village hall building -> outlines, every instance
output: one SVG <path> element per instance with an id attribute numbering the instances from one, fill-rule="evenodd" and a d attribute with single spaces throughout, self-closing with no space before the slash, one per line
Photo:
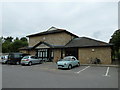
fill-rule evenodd
<path id="1" fill-rule="evenodd" d="M 100 59 L 102 64 L 111 64 L 112 60 L 111 59 L 111 45 L 105 42 L 100 41 L 86 37 L 80 37 L 64 29 L 60 29 L 53 27 L 52 27 L 47 30 L 43 32 L 38 33 L 26 36 L 29 38 L 29 43 L 28 47 L 26 47 L 20 48 L 20 52 L 27 53 L 32 55 L 36 55 L 40 58 L 44 60 L 55 62 L 56 62 L 60 59 L 66 56 L 75 56 L 79 61 L 80 59 L 81 64 L 86 64 L 90 63 L 91 60 L 96 58 Z"/>

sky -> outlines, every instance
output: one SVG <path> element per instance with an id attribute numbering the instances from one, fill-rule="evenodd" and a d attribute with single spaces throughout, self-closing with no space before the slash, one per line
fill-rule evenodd
<path id="1" fill-rule="evenodd" d="M 0 28 L 2 32 L 2 36 L 6 37 L 9 36 L 16 37 L 20 37 L 18 38 L 24 37 L 28 35 L 37 33 L 48 30 L 49 28 L 53 26 L 57 28 L 64 29 L 68 30 L 68 31 L 81 37 L 89 37 L 98 40 L 106 42 L 109 42 L 109 38 L 110 39 L 112 34 L 118 29 L 118 2 L 72 2 L 50 2 L 46 1 L 48 2 L 4 2 L 0 3 L 0 10 L 2 11 L 0 14 L 0 18 L 2 18 L 2 21 L 0 21 Z"/>

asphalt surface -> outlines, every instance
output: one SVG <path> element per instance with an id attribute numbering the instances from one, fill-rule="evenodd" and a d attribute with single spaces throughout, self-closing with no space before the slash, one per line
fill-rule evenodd
<path id="1" fill-rule="evenodd" d="M 56 64 L 54 63 L 46 63 L 42 64 L 39 64 L 30 66 L 12 65 L 5 65 L 7 64 L 2 65 L 2 88 L 118 88 L 118 67 L 108 67 L 84 66 L 76 67 L 70 70 L 65 70 L 57 69 Z"/>

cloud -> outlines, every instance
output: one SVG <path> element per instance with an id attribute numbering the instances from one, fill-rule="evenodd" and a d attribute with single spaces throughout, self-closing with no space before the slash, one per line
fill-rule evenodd
<path id="1" fill-rule="evenodd" d="M 2 12 L 3 20 L 2 24 L 3 26 L 3 35 L 6 36 L 14 36 L 14 37 L 18 36 L 20 37 L 28 35 L 34 33 L 40 32 L 44 30 L 46 30 L 52 26 L 59 27 L 57 28 L 62 28 L 66 29 L 71 32 L 79 36 L 88 36 L 94 38 L 100 39 L 104 41 L 108 41 L 113 31 L 117 29 L 117 8 L 118 10 L 117 3 L 115 2 L 95 2 L 91 3 L 79 2 L 50 2 L 52 3 L 48 2 L 31 3 L 27 2 L 15 3 L 10 2 L 12 3 L 4 3 L 3 6 L 3 14 Z M 101 35 L 99 36 L 96 35 L 100 32 Z M 104 33 L 105 31 L 106 33 L 106 34 Z"/>
<path id="2" fill-rule="evenodd" d="M 101 36 L 101 31 L 97 31 L 93 32 L 93 37 L 98 38 Z"/>
<path id="3" fill-rule="evenodd" d="M 2 3 L 0 3 L 0 36 L 2 36 Z"/>

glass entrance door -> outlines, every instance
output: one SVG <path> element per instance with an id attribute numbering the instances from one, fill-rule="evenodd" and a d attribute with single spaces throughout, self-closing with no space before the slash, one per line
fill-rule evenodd
<path id="1" fill-rule="evenodd" d="M 53 57 L 53 50 L 49 49 L 39 49 L 37 52 L 37 56 L 41 59 L 47 61 L 52 61 Z"/>

